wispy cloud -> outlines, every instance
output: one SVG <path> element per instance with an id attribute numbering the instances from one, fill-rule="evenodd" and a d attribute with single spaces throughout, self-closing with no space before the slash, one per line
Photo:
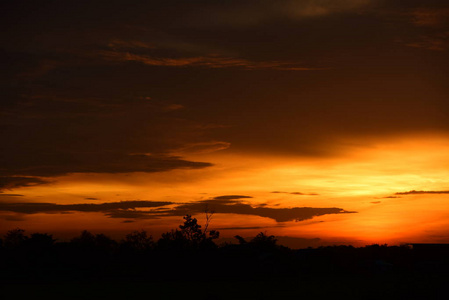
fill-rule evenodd
<path id="1" fill-rule="evenodd" d="M 274 193 L 279 194 L 279 193 L 283 194 L 300 195 L 316 196 L 320 194 L 314 193 L 310 193 L 294 192 L 290 192 L 278 191 L 274 191 L 270 193 Z"/>
<path id="2" fill-rule="evenodd" d="M 230 143 L 221 141 L 210 141 L 212 142 L 207 142 L 191 143 L 186 145 L 181 148 L 173 150 L 172 152 L 174 155 L 195 154 L 202 154 L 214 152 L 228 149 L 231 145 Z"/>
<path id="3" fill-rule="evenodd" d="M 443 51 L 449 49 L 449 31 L 445 32 L 436 33 L 431 35 L 425 35 L 420 37 L 419 40 L 405 44 L 410 47 L 428 49 L 426 50 Z"/>
<path id="4" fill-rule="evenodd" d="M 412 19 L 412 23 L 417 26 L 426 27 L 439 27 L 445 25 L 449 23 L 449 9 L 433 8 L 418 8 L 413 10 L 410 14 Z"/>
<path id="5" fill-rule="evenodd" d="M 449 49 L 449 8 L 445 7 L 446 8 L 437 7 L 421 8 L 423 7 L 416 8 L 407 13 L 414 25 L 418 27 L 422 27 L 425 33 L 420 35 L 417 39 L 406 44 L 406 45 L 410 47 L 428 49 L 426 50 L 443 51 Z"/>
<path id="6" fill-rule="evenodd" d="M 337 1 L 319 0 L 303 0 L 299 1 L 293 0 L 280 0 L 276 1 L 262 1 L 255 4 L 249 1 L 241 1 L 232 6 L 216 7 L 207 12 L 212 16 L 214 26 L 233 27 L 249 27 L 256 26 L 274 19 L 282 19 L 299 20 L 320 18 L 331 15 L 355 12 L 359 11 L 375 1 L 376 0 L 341 0 Z"/>
<path id="7" fill-rule="evenodd" d="M 216 68 L 239 68 L 248 70 L 265 69 L 269 69 L 291 71 L 306 71 L 323 70 L 326 68 L 305 67 L 292 62 L 274 61 L 253 61 L 241 58 L 229 57 L 215 55 L 188 57 L 180 57 L 176 58 L 162 57 L 154 57 L 150 55 L 138 54 L 129 52 L 113 51 L 106 51 L 102 50 L 97 53 L 99 57 L 105 60 L 117 62 L 138 62 L 147 65 L 153 66 L 176 67 L 193 67 Z"/>
<path id="8" fill-rule="evenodd" d="M 373 0 L 343 0 L 337 1 L 315 0 L 310 0 L 306 1 L 286 1 L 285 9 L 286 13 L 294 17 L 301 18 L 319 17 L 332 14 L 342 13 L 355 11 L 368 5 L 374 2 Z"/>
<path id="9" fill-rule="evenodd" d="M 13 176 L 0 176 L 0 191 L 3 190 L 10 190 L 15 188 L 24 187 L 28 187 L 43 184 L 49 183 L 49 181 L 41 178 L 35 177 Z M 9 195 L 14 195 L 12 194 L 7 194 Z M 17 196 L 19 195 L 15 194 L 13 194 Z"/>
<path id="10" fill-rule="evenodd" d="M 444 191 L 446 190 L 440 191 L 432 191 L 414 190 L 410 190 L 412 191 L 400 192 L 395 193 L 395 195 L 405 195 L 422 194 L 449 194 L 449 191 Z"/>

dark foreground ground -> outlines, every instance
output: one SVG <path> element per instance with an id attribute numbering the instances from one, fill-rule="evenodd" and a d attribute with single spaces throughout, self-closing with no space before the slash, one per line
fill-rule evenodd
<path id="1" fill-rule="evenodd" d="M 253 280 L 192 280 L 157 281 L 149 280 L 111 280 L 59 282 L 10 283 L 1 285 L 3 299 L 28 299 L 32 298 L 47 299 L 448 299 L 448 276 L 433 278 L 429 277 L 391 276 L 386 275 L 373 278 L 364 278 L 335 276 L 315 278 L 276 278 Z"/>
<path id="2" fill-rule="evenodd" d="M 114 241 L 103 235 L 96 235 L 86 232 L 69 242 L 57 243 L 49 234 L 33 234 L 27 237 L 20 229 L 9 232 L 0 242 L 0 299 L 197 299 L 201 300 L 212 299 L 449 299 L 449 245 L 429 245 L 399 246 L 373 245 L 357 248 L 350 246 L 337 246 L 295 250 L 277 245 L 275 237 L 261 233 L 249 242 L 236 235 L 238 244 L 216 245 L 213 241 L 218 234 L 205 235 L 198 227 L 195 219 L 186 218 L 185 225 L 164 235 L 156 243 L 143 231 L 130 234 L 120 242 Z"/>
<path id="3" fill-rule="evenodd" d="M 342 246 L 313 249 L 295 250 L 277 247 L 259 249 L 246 245 L 234 245 L 210 250 L 172 251 L 129 252 L 112 255 L 102 252 L 95 253 L 78 249 L 50 252 L 46 259 L 17 256 L 18 252 L 9 255 L 8 260 L 3 256 L 0 287 L 2 299 L 28 299 L 32 298 L 53 299 L 325 299 L 449 299 L 449 255 L 443 254 L 421 253 L 406 247 L 391 247 L 374 245 L 360 248 Z"/>

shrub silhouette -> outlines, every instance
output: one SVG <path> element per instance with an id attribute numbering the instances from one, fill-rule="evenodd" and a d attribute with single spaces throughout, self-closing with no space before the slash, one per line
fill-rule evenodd
<path id="1" fill-rule="evenodd" d="M 32 249 L 35 251 L 44 251 L 51 248 L 54 244 L 56 240 L 57 239 L 53 239 L 53 236 L 49 234 L 45 233 L 44 234 L 40 233 L 32 233 L 30 237 L 26 239 L 25 243 L 27 247 Z"/>
<path id="2" fill-rule="evenodd" d="M 95 237 L 93 234 L 86 230 L 85 230 L 81 232 L 80 236 L 76 237 L 71 240 L 71 243 L 86 247 L 95 245 Z"/>
<path id="3" fill-rule="evenodd" d="M 198 223 L 196 218 L 194 218 L 190 215 L 183 216 L 184 224 L 179 226 L 180 230 L 176 229 L 169 232 L 164 233 L 161 238 L 158 242 L 158 247 L 163 248 L 180 249 L 215 248 L 217 247 L 213 241 L 219 237 L 219 232 L 214 230 L 208 232 L 205 230 L 203 231 Z"/>
<path id="4" fill-rule="evenodd" d="M 151 235 L 148 236 L 146 231 L 144 230 L 140 230 L 142 231 L 135 231 L 131 233 L 126 235 L 124 240 L 122 240 L 121 245 L 121 247 L 127 250 L 130 250 L 138 252 L 144 252 L 150 250 L 154 248 L 155 244 Z"/>
<path id="5" fill-rule="evenodd" d="M 85 229 L 80 235 L 81 236 L 76 237 L 71 240 L 71 244 L 78 249 L 78 251 L 86 252 L 90 252 L 98 254 L 112 253 L 117 247 L 117 242 L 107 236 L 103 234 L 97 234 L 95 235 Z"/>
<path id="6" fill-rule="evenodd" d="M 263 248 L 274 248 L 276 245 L 277 239 L 272 235 L 269 236 L 265 233 L 261 232 L 255 236 L 250 242 L 252 245 Z"/>
<path id="7" fill-rule="evenodd" d="M 24 243 L 28 238 L 25 234 L 24 235 L 25 230 L 18 228 L 8 231 L 4 237 L 4 239 L 3 243 L 5 248 L 14 249 L 15 249 L 23 245 Z"/>

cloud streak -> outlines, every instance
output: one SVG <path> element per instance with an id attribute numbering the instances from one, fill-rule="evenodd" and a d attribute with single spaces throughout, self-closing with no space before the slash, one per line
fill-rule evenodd
<path id="1" fill-rule="evenodd" d="M 440 191 L 432 191 L 414 190 L 410 190 L 412 191 L 400 192 L 395 193 L 395 195 L 406 195 L 423 194 L 449 194 L 449 191 L 444 191 L 446 190 Z"/>
<path id="2" fill-rule="evenodd" d="M 435 33 L 431 35 L 424 35 L 420 37 L 418 41 L 407 43 L 409 44 L 405 44 L 410 47 L 428 49 L 426 50 L 443 51 L 449 49 L 449 31 L 445 32 L 443 32 Z"/>
<path id="3" fill-rule="evenodd" d="M 226 6 L 218 5 L 207 11 L 207 13 L 213 16 L 211 25 L 226 27 L 233 27 L 244 28 L 257 26 L 278 19 L 287 19 L 295 21 L 313 19 L 317 19 L 332 15 L 356 12 L 361 10 L 375 1 L 371 0 L 341 0 L 337 1 L 317 0 L 303 0 L 299 1 L 291 0 L 279 0 L 277 1 L 265 1 L 255 4 L 251 1 L 237 1 L 231 6 Z"/>
<path id="4" fill-rule="evenodd" d="M 33 164 L 21 167 L 17 166 L 9 171 L 11 173 L 22 174 L 34 176 L 59 176 L 71 173 L 117 173 L 140 172 L 161 172 L 176 169 L 195 169 L 208 167 L 213 165 L 211 163 L 187 161 L 176 156 L 156 155 L 134 154 L 124 154 L 100 153 L 96 154 L 84 153 L 72 153 L 76 155 L 76 159 L 70 158 L 67 154 L 65 163 L 57 164 L 53 161 L 41 162 L 33 161 Z M 18 177 L 27 179 L 14 181 L 16 177 L 9 177 L 11 182 L 16 186 L 28 186 L 46 183 L 48 182 L 37 178 L 27 177 Z"/>
<path id="5" fill-rule="evenodd" d="M 5 190 L 9 190 L 21 187 L 27 187 L 50 183 L 49 182 L 49 181 L 41 178 L 35 177 L 13 176 L 0 176 L 0 191 Z M 1 170 L 0 173 L 1 175 Z"/>
<path id="6" fill-rule="evenodd" d="M 98 56 L 105 60 L 116 62 L 137 62 L 151 66 L 174 67 L 200 67 L 217 69 L 220 68 L 239 68 L 247 70 L 267 69 L 291 71 L 308 71 L 325 70 L 325 68 L 304 67 L 291 62 L 273 61 L 253 61 L 241 58 L 219 56 L 215 55 L 190 57 L 169 58 L 167 57 L 154 57 L 149 55 L 137 54 L 129 52 L 107 51 L 99 51 Z"/>
<path id="7" fill-rule="evenodd" d="M 297 195 L 301 195 L 316 196 L 320 194 L 315 193 L 310 193 L 294 192 L 288 192 L 278 191 L 274 191 L 270 193 L 281 194 L 286 194 Z"/>
<path id="8" fill-rule="evenodd" d="M 116 202 L 96 204 L 66 204 L 44 203 L 0 203 L 0 211 L 4 211 L 25 214 L 48 213 L 85 212 L 105 212 L 105 214 L 127 210 L 134 210 L 140 208 L 152 208 L 170 205 L 173 202 L 134 201 L 123 201 L 121 202 Z M 131 214 L 134 211 L 130 211 Z"/>
<path id="9" fill-rule="evenodd" d="M 440 27 L 448 24 L 449 13 L 449 9 L 442 8 L 436 9 L 438 8 L 418 8 L 413 10 L 410 14 L 412 18 L 412 22 L 417 26 L 426 27 Z"/>
<path id="10" fill-rule="evenodd" d="M 209 199 L 196 202 L 178 204 L 173 202 L 139 201 L 128 201 L 94 204 L 65 204 L 43 203 L 0 203 L 0 211 L 22 214 L 50 213 L 89 212 L 100 212 L 105 214 L 108 218 L 131 219 L 154 219 L 172 216 L 183 216 L 187 214 L 202 214 L 207 210 L 222 214 L 228 214 L 251 215 L 268 218 L 272 219 L 279 223 L 291 221 L 303 221 L 318 216 L 329 214 L 355 213 L 339 208 L 323 208 L 301 207 L 284 208 L 256 207 L 242 201 L 242 199 L 250 199 L 250 196 L 236 195 L 225 195 Z M 168 208 L 171 204 L 174 208 Z M 140 210 L 149 208 L 151 210 Z"/>
<path id="11" fill-rule="evenodd" d="M 219 213 L 230 214 L 253 215 L 272 219 L 277 222 L 302 221 L 318 216 L 329 214 L 354 213 L 343 209 L 334 207 L 330 208 L 295 207 L 289 208 L 271 208 L 263 206 L 254 207 L 250 204 L 244 202 L 239 199 L 249 198 L 249 196 L 221 196 L 209 200 L 205 200 L 193 203 L 182 204 L 178 206 L 168 214 L 181 216 L 182 215 L 196 213 L 203 213 L 207 209 Z"/>

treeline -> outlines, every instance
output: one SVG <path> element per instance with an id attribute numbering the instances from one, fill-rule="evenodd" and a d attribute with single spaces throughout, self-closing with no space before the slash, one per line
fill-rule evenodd
<path id="1" fill-rule="evenodd" d="M 125 236 L 123 240 L 116 241 L 102 234 L 95 234 L 85 231 L 68 242 L 58 242 L 51 234 L 34 233 L 28 236 L 22 229 L 11 230 L 0 241 L 0 279 L 4 281 L 45 281 L 130 279 L 131 280 L 171 280 L 189 280 L 238 279 L 245 280 L 276 277 L 292 277 L 313 278 L 329 276 L 370 276 L 390 274 L 411 275 L 425 272 L 436 273 L 447 270 L 449 256 L 431 257 L 416 252 L 408 246 L 373 245 L 357 248 L 350 246 L 336 246 L 294 250 L 284 246 L 278 245 L 275 237 L 261 233 L 248 241 L 239 236 L 234 237 L 238 243 L 217 245 L 214 241 L 219 237 L 219 232 L 201 228 L 196 219 L 187 214 L 184 218 L 184 224 L 175 229 L 165 233 L 156 241 L 144 231 L 135 231 Z"/>

